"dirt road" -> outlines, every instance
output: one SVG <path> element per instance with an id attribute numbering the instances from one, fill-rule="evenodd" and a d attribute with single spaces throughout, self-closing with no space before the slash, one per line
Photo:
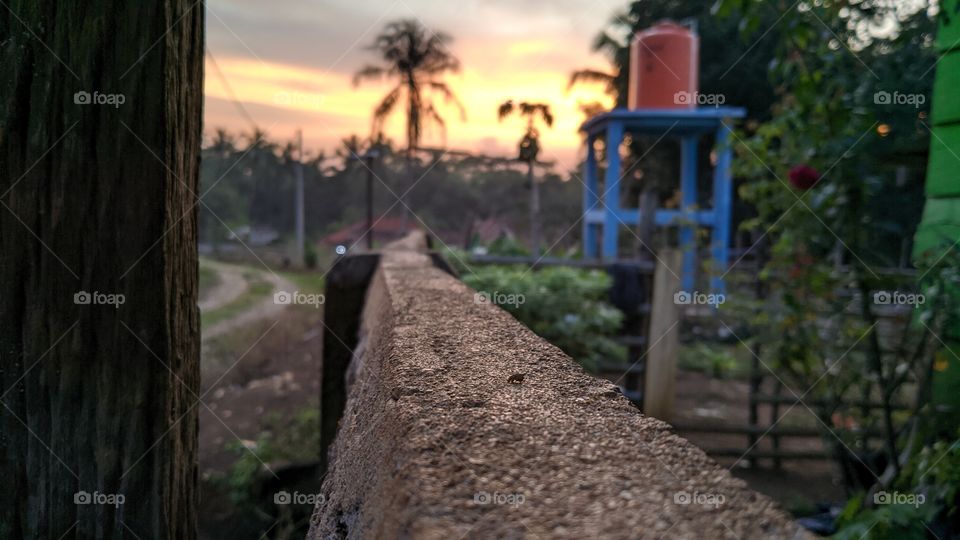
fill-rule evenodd
<path id="1" fill-rule="evenodd" d="M 274 319 L 288 306 L 274 303 L 274 294 L 281 291 L 292 292 L 296 290 L 296 285 L 285 278 L 273 272 L 265 270 L 260 273 L 259 278 L 270 283 L 272 287 L 271 292 L 249 308 L 230 318 L 216 323 L 202 331 L 202 339 L 207 340 L 230 332 L 235 329 L 245 326 L 262 319 Z M 220 278 L 220 283 L 204 303 L 221 307 L 242 295 L 249 288 L 249 282 L 244 278 L 243 273 L 251 273 L 251 269 L 246 267 L 221 263 L 215 263 L 214 268 L 218 271 Z M 236 283 L 237 278 L 243 282 L 242 286 Z M 229 286 L 223 286 L 226 281 L 232 282 Z M 201 310 L 205 309 L 201 304 Z"/>

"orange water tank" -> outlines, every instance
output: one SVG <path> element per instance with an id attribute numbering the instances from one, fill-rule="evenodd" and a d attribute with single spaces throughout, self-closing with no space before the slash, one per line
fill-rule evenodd
<path id="1" fill-rule="evenodd" d="M 697 101 L 699 61 L 699 38 L 692 30 L 673 22 L 662 22 L 635 35 L 630 47 L 630 62 L 628 107 L 632 109 L 645 108 L 694 108 Z"/>

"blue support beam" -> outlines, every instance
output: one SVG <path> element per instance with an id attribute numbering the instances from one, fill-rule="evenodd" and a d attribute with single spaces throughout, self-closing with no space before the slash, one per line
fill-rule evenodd
<path id="1" fill-rule="evenodd" d="M 681 139 L 681 176 L 680 180 L 681 198 L 681 208 L 684 222 L 680 229 L 679 238 L 680 245 L 683 255 L 681 286 L 683 290 L 692 292 L 694 288 L 696 271 L 696 223 L 693 213 L 697 206 L 697 157 L 698 137 L 686 136 Z"/>
<path id="2" fill-rule="evenodd" d="M 617 258 L 619 221 L 615 213 L 619 210 L 620 192 L 621 159 L 619 149 L 623 139 L 623 123 L 619 121 L 612 121 L 607 129 L 606 150 L 606 158 L 607 164 L 605 180 L 603 191 L 603 198 L 606 216 L 603 229 L 603 236 L 602 257 L 606 260 L 612 260 Z"/>
<path id="3" fill-rule="evenodd" d="M 680 210 L 666 209 L 657 209 L 654 214 L 654 225 L 659 227 L 678 226 L 688 220 L 692 220 L 702 226 L 712 227 L 715 221 L 715 214 L 712 209 L 702 210 L 695 210 L 685 213 Z M 618 222 L 622 225 L 638 225 L 641 212 L 637 209 L 621 209 L 615 213 Z M 604 225 L 606 218 L 606 211 L 601 207 L 585 213 L 583 221 L 597 225 Z"/>
<path id="4" fill-rule="evenodd" d="M 599 177 L 598 168 L 594 146 L 597 137 L 588 136 L 586 143 L 587 152 L 585 164 L 583 205 L 585 214 L 600 209 L 599 200 Z M 586 258 L 596 258 L 598 254 L 598 223 L 583 219 L 583 253 Z"/>
<path id="5" fill-rule="evenodd" d="M 718 220 L 712 231 L 712 238 L 711 255 L 713 262 L 711 286 L 714 293 L 725 293 L 725 286 L 723 278 L 727 271 L 728 265 L 730 234 L 730 218 L 732 211 L 731 149 L 728 144 L 730 128 L 721 122 L 716 133 L 716 145 L 717 161 L 714 171 L 713 200 L 713 206 L 720 215 L 726 216 L 726 219 Z"/>

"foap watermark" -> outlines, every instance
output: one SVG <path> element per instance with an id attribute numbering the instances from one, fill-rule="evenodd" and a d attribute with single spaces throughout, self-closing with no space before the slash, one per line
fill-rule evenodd
<path id="1" fill-rule="evenodd" d="M 726 99 L 724 94 L 709 94 L 697 92 L 678 91 L 674 95 L 674 104 L 684 106 L 696 105 L 705 106 L 719 106 L 724 104 Z"/>
<path id="2" fill-rule="evenodd" d="M 902 93 L 898 91 L 891 92 L 883 91 L 879 91 L 874 94 L 874 103 L 877 105 L 886 105 L 911 106 L 915 108 L 919 108 L 926 103 L 926 95 L 918 93 Z"/>
<path id="3" fill-rule="evenodd" d="M 77 105 L 110 105 L 118 108 L 125 103 L 126 99 L 125 95 L 120 93 L 113 94 L 102 93 L 98 91 L 90 92 L 80 90 L 74 94 L 74 103 Z"/>
<path id="4" fill-rule="evenodd" d="M 918 507 L 925 503 L 925 494 L 904 493 L 896 491 L 892 492 L 880 491 L 874 494 L 874 504 L 879 505 L 908 505 Z"/>
<path id="5" fill-rule="evenodd" d="M 119 507 L 125 503 L 125 497 L 123 494 L 103 493 L 96 491 L 90 493 L 82 490 L 75 493 L 73 499 L 75 505 L 105 505 Z"/>
<path id="6" fill-rule="evenodd" d="M 674 503 L 681 505 L 695 505 L 712 506 L 716 508 L 725 503 L 726 498 L 723 494 L 711 493 L 706 493 L 681 491 L 674 494 Z"/>
<path id="7" fill-rule="evenodd" d="M 297 291 L 290 292 L 282 291 L 274 292 L 274 303 L 278 305 L 308 305 L 318 309 L 325 302 L 325 298 L 323 294 L 315 293 L 308 294 Z"/>
<path id="8" fill-rule="evenodd" d="M 474 302 L 477 304 L 484 304 L 507 305 L 517 307 L 525 303 L 525 295 L 521 294 L 511 294 L 496 291 L 492 292 L 479 292 L 474 294 Z"/>
<path id="9" fill-rule="evenodd" d="M 681 290 L 674 293 L 674 303 L 677 305 L 709 305 L 718 307 L 727 301 L 724 294 L 720 293 L 705 293 L 698 291 L 689 291 Z"/>
<path id="10" fill-rule="evenodd" d="M 310 108 L 319 109 L 325 98 L 322 94 L 298 92 L 278 92 L 274 94 L 274 102 L 279 105 L 287 107 L 306 108 Z"/>
<path id="11" fill-rule="evenodd" d="M 98 291 L 89 292 L 85 291 L 79 291 L 74 294 L 73 300 L 75 305 L 112 305 L 117 309 L 125 303 L 125 295 L 117 293 L 102 293 Z"/>
<path id="12" fill-rule="evenodd" d="M 274 504 L 279 505 L 310 505 L 323 504 L 326 500 L 325 495 L 318 493 L 302 493 L 298 491 L 290 492 L 283 490 L 274 494 Z"/>
<path id="13" fill-rule="evenodd" d="M 474 494 L 473 500 L 475 504 L 482 505 L 508 505 L 516 508 L 525 502 L 525 496 L 521 493 L 507 493 L 479 491 Z"/>
<path id="14" fill-rule="evenodd" d="M 879 305 L 911 305 L 918 307 L 925 303 L 925 296 L 920 293 L 905 293 L 898 291 L 876 291 L 874 294 L 874 304 Z"/>

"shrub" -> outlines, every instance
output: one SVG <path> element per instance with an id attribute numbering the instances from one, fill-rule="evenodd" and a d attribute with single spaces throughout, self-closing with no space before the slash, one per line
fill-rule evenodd
<path id="1" fill-rule="evenodd" d="M 601 271 L 558 267 L 534 271 L 514 266 L 487 266 L 473 268 L 474 272 L 463 276 L 463 281 L 478 291 L 487 294 L 495 301 L 498 296 L 509 297 L 522 301 L 500 305 L 533 331 L 560 348 L 589 370 L 595 370 L 600 360 L 621 359 L 626 355 L 624 349 L 612 340 L 621 327 L 622 313 L 606 302 L 611 282 L 609 276 Z"/>

